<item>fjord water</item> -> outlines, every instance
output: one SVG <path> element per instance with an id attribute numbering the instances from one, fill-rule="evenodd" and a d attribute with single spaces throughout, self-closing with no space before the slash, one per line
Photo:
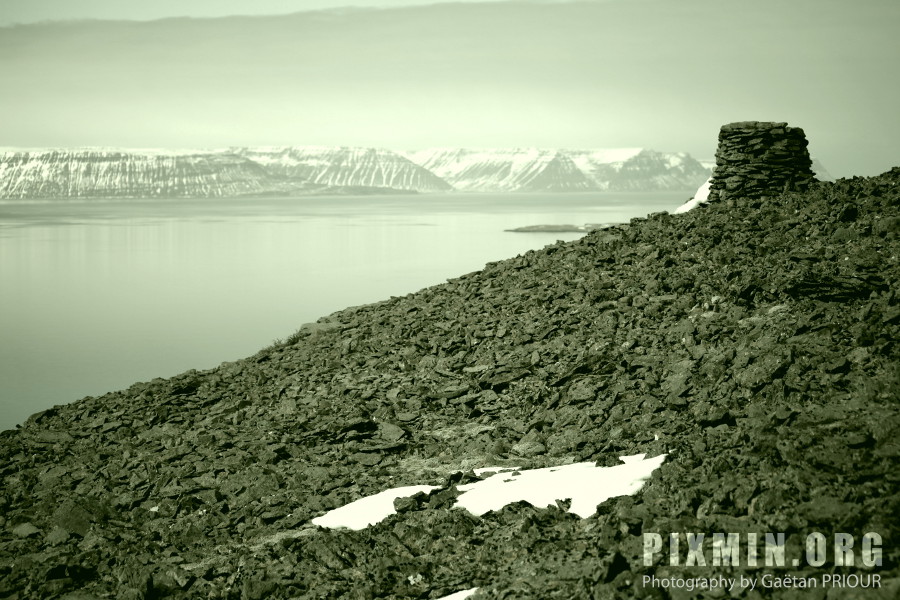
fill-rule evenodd
<path id="1" fill-rule="evenodd" d="M 0 204 L 0 429 L 12 428 L 33 413 L 89 395 L 98 395 L 157 377 L 168 377 L 192 368 L 205 369 L 250 355 L 309 322 L 343 308 L 407 294 L 559 240 L 577 239 L 580 233 L 510 233 L 503 230 L 527 225 L 626 222 L 634 217 L 679 206 L 689 193 L 508 194 L 451 194 L 185 200 L 126 200 Z"/>

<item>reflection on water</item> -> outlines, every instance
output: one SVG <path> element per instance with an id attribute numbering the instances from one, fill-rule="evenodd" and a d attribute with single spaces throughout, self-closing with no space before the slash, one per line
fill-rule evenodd
<path id="1" fill-rule="evenodd" d="M 174 375 L 191 368 L 202 369 L 247 356 L 296 330 L 300 325 L 340 309 L 411 292 L 481 268 L 487 262 L 508 258 L 562 239 L 576 239 L 581 233 L 505 233 L 504 229 L 535 224 L 578 224 L 623 221 L 659 210 L 673 209 L 685 200 L 685 193 L 627 194 L 440 195 L 155 201 L 110 201 L 0 205 L 0 430 L 12 427 L 34 412 L 88 395 L 124 388 L 136 381 Z"/>

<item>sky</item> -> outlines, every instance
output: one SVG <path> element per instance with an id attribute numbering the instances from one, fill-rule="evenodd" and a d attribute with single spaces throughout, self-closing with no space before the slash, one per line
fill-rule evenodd
<path id="1" fill-rule="evenodd" d="M 440 0 L 214 0 L 154 0 L 150 2 L 143 0 L 0 0 L 0 26 L 5 25 L 30 23 L 53 20 L 92 19 L 137 20 L 150 20 L 173 17 L 213 18 L 234 15 L 275 15 L 306 11 L 350 7 L 386 8 L 408 6 L 434 4 Z M 461 0 L 471 2 L 480 0 Z"/>
<path id="2" fill-rule="evenodd" d="M 699 158 L 713 158 L 720 125 L 743 120 L 786 121 L 807 131 L 811 152 L 833 176 L 873 175 L 900 164 L 900 79 L 894 76 L 900 57 L 900 3 L 895 0 L 757 0 L 621 0 L 466 2 L 429 3 L 422 0 L 351 0 L 360 8 L 331 10 L 348 3 L 342 0 L 235 0 L 132 2 L 105 0 L 0 0 L 0 147 L 59 147 L 90 146 L 207 148 L 284 145 L 346 145 L 411 150 L 433 147 L 550 147 L 583 148 L 646 147 L 662 151 L 686 151 Z"/>

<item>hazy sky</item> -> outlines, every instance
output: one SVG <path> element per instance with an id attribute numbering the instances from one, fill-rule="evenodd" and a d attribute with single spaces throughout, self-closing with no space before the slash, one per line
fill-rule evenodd
<path id="1" fill-rule="evenodd" d="M 37 22 L 46 20 L 99 19 L 149 20 L 170 17 L 189 17 L 204 18 L 237 15 L 274 15 L 316 10 L 346 7 L 394 7 L 435 4 L 441 0 L 217 0 L 0 0 L 0 25 Z M 481 0 L 455 0 L 459 2 L 476 2 Z"/>
<path id="2" fill-rule="evenodd" d="M 236 145 L 360 145 L 409 150 L 433 146 L 648 147 L 712 158 L 720 125 L 737 120 L 785 120 L 806 130 L 812 153 L 836 176 L 876 174 L 900 163 L 900 82 L 894 73 L 900 61 L 900 2 L 894 0 L 589 0 L 578 2 L 429 3 L 415 0 L 300 0 L 124 2 L 120 0 L 0 0 L 0 23 L 34 23 L 0 28 L 0 146 L 222 147 Z M 387 7 L 323 12 L 319 9 L 346 4 Z M 74 21 L 70 19 L 121 19 L 116 21 Z M 250 14 L 254 17 L 208 18 Z M 170 16 L 194 18 L 150 20 Z"/>

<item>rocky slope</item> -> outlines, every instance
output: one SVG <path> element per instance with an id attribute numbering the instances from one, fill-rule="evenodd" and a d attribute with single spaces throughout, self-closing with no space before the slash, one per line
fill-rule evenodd
<path id="1" fill-rule="evenodd" d="M 757 200 L 730 199 L 677 216 L 659 214 L 500 262 L 417 293 L 335 313 L 245 360 L 82 400 L 33 416 L 23 427 L 0 435 L 0 598 L 435 598 L 478 587 L 476 598 L 895 598 L 900 590 L 900 469 L 900 360 L 900 167 L 879 177 L 814 184 L 810 191 Z M 516 503 L 477 518 L 454 505 L 458 484 L 476 480 L 472 468 L 500 464 L 529 469 L 588 460 L 607 466 L 634 452 L 667 457 L 637 494 L 605 500 L 588 519 L 567 512 L 564 498 L 555 509 Z M 643 533 L 679 534 L 683 566 L 686 532 L 706 532 L 702 548 L 709 562 L 713 532 L 785 533 L 787 566 L 729 567 L 671 566 L 666 553 L 642 560 Z M 783 575 L 874 574 L 881 578 L 880 590 L 756 588 L 691 592 L 650 587 L 643 578 Z M 309 522 L 330 509 L 398 485 L 433 484 L 437 490 L 395 502 L 399 513 L 360 531 L 320 529 Z M 835 566 L 832 553 L 820 568 L 801 560 L 808 532 L 881 535 L 882 566 Z"/>

